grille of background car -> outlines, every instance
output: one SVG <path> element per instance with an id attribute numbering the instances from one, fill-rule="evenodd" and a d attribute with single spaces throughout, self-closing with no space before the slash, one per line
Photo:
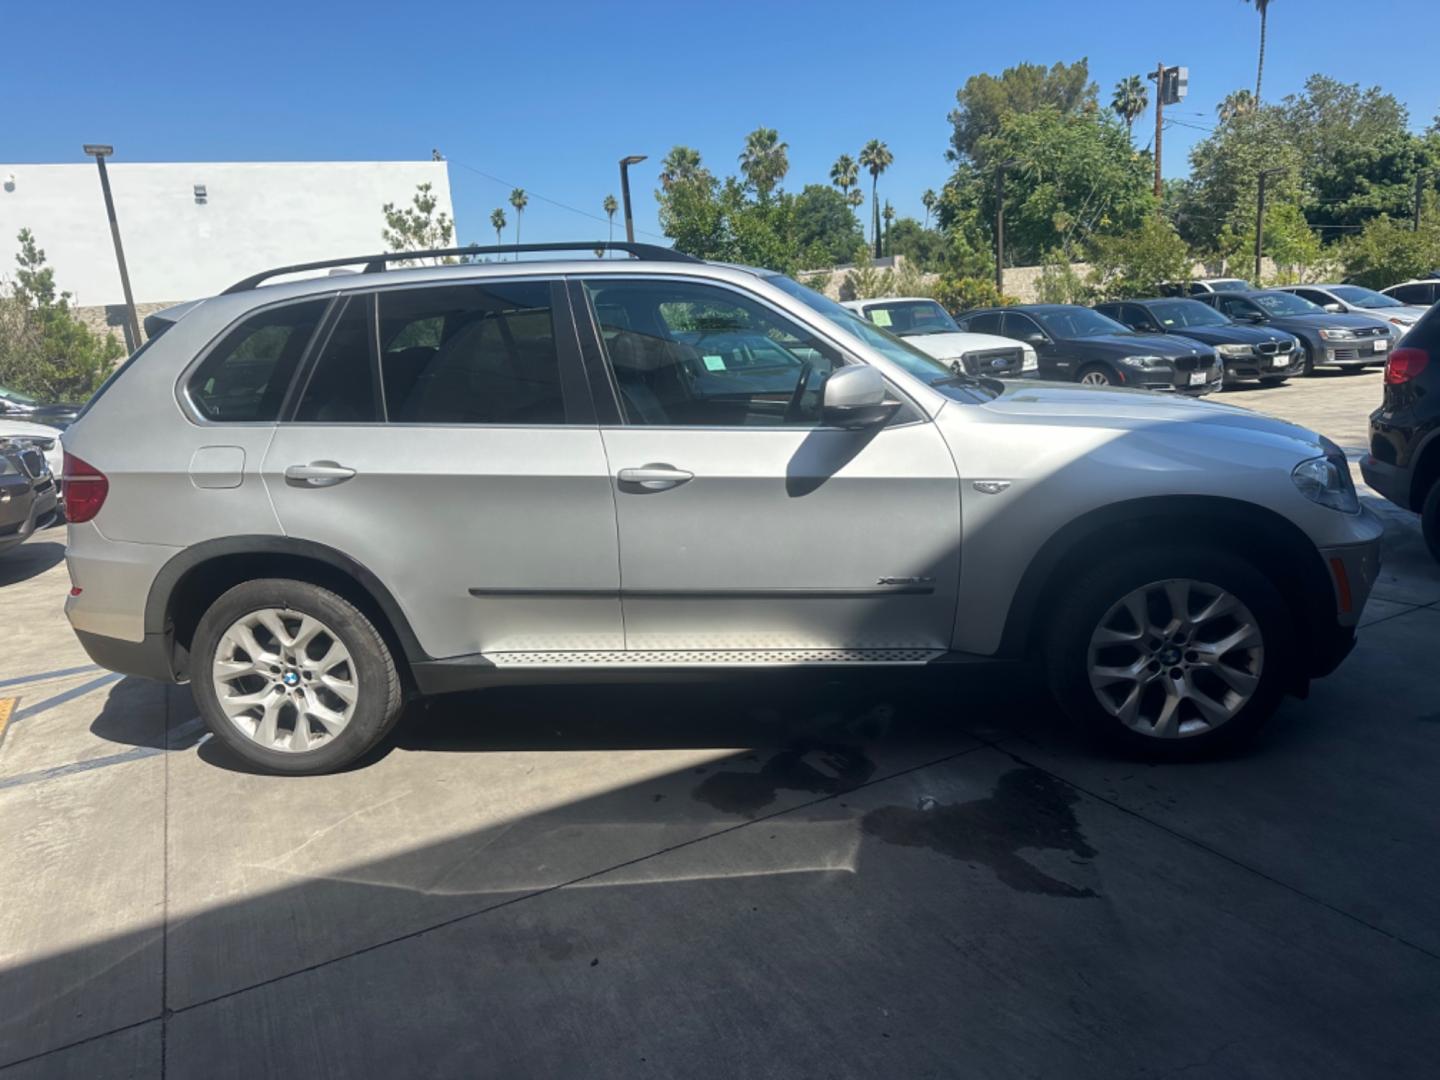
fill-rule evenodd
<path id="1" fill-rule="evenodd" d="M 1023 365 L 1023 350 L 1016 348 L 1004 348 L 1000 349 L 966 352 L 961 358 L 966 371 L 972 374 L 983 374 L 1012 369 L 1018 370 Z"/>
<path id="2" fill-rule="evenodd" d="M 46 470 L 45 460 L 40 450 L 30 449 L 22 450 L 19 456 L 22 464 L 31 478 L 35 479 L 44 474 Z"/>

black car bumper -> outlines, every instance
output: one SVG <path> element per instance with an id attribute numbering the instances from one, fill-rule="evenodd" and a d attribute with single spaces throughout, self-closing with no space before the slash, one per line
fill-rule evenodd
<path id="1" fill-rule="evenodd" d="M 1280 379 L 1299 375 L 1303 369 L 1304 351 L 1299 348 L 1285 354 L 1273 355 L 1254 354 L 1247 357 L 1224 357 L 1225 379 L 1226 383 L 1259 379 Z M 1276 359 L 1283 361 L 1277 365 Z"/>
<path id="2" fill-rule="evenodd" d="M 147 634 L 141 641 L 135 642 L 75 629 L 75 633 L 86 653 L 96 665 L 121 674 L 137 676 L 168 682 L 182 681 L 172 667 L 173 650 L 170 635 L 166 633 Z"/>
<path id="3" fill-rule="evenodd" d="M 1392 503 L 1408 510 L 1416 509 L 1411 504 L 1413 469 L 1408 466 L 1401 466 L 1381 461 L 1372 454 L 1367 454 L 1360 464 L 1361 472 L 1366 484 Z"/>

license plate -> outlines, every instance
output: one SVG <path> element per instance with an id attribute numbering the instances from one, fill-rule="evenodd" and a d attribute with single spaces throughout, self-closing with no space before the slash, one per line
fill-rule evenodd
<path id="1" fill-rule="evenodd" d="M 1385 351 L 1388 347 L 1388 339 L 1381 338 L 1374 341 L 1374 351 L 1379 352 Z"/>
<path id="2" fill-rule="evenodd" d="M 1205 372 L 1201 371 L 1191 372 L 1189 379 L 1190 386 L 1204 385 L 1207 380 L 1207 376 Z"/>
<path id="3" fill-rule="evenodd" d="M 1271 367 L 1284 367 L 1289 363 L 1289 359 L 1288 355 L 1276 355 L 1271 358 Z"/>

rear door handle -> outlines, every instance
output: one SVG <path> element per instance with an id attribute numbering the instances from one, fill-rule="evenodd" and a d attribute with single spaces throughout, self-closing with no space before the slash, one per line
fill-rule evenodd
<path id="1" fill-rule="evenodd" d="M 620 469 L 617 476 L 621 484 L 634 486 L 649 491 L 661 491 L 676 487 L 692 479 L 695 474 L 664 463 L 651 463 L 641 467 Z"/>
<path id="2" fill-rule="evenodd" d="M 285 469 L 284 475 L 287 482 L 294 484 L 321 487 L 333 486 L 349 479 L 356 475 L 356 470 L 338 464 L 332 461 L 316 461 L 303 465 L 293 465 Z"/>

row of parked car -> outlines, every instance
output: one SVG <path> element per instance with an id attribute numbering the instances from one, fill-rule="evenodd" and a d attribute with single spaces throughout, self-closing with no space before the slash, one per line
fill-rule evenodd
<path id="1" fill-rule="evenodd" d="M 1002 377 L 1034 377 L 1201 395 L 1244 380 L 1273 385 L 1322 367 L 1354 370 L 1384 363 L 1400 337 L 1426 310 L 1403 304 L 1381 293 L 1348 285 L 1296 286 L 1258 290 L 1235 278 L 1191 283 L 1191 295 L 1107 302 L 1091 308 L 1061 304 L 1036 304 L 972 310 L 953 318 L 935 301 L 923 298 L 891 298 L 849 302 L 850 309 L 969 374 Z"/>

